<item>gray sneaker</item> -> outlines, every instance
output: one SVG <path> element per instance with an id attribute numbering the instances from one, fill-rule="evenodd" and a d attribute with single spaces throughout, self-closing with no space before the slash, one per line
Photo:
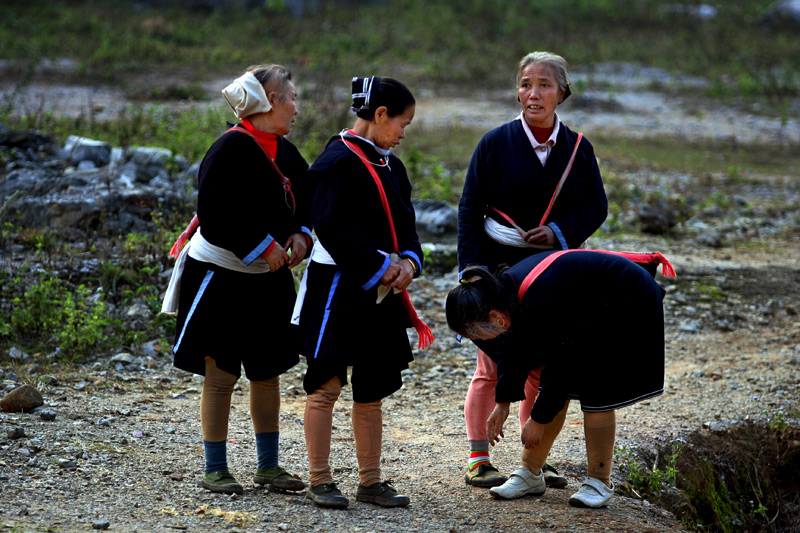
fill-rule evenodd
<path id="1" fill-rule="evenodd" d="M 544 494 L 547 489 L 543 474 L 535 475 L 526 467 L 523 467 L 512 473 L 508 480 L 502 485 L 498 487 L 493 487 L 489 489 L 492 496 L 498 499 L 514 499 L 529 495 L 540 496 Z"/>
<path id="2" fill-rule="evenodd" d="M 373 503 L 385 507 L 403 507 L 409 505 L 410 501 L 409 497 L 399 494 L 390 484 L 387 480 L 386 482 L 380 482 L 367 486 L 359 484 L 357 491 L 356 498 L 359 501 Z"/>
<path id="3" fill-rule="evenodd" d="M 571 506 L 579 507 L 598 508 L 605 507 L 614 496 L 615 486 L 608 487 L 604 482 L 592 477 L 588 477 L 582 485 L 578 492 L 572 495 L 568 501 Z"/>
<path id="4" fill-rule="evenodd" d="M 337 509 L 344 509 L 348 507 L 349 501 L 337 488 L 335 483 L 324 483 L 316 485 L 311 485 L 306 493 L 306 497 L 312 500 L 318 507 Z"/>

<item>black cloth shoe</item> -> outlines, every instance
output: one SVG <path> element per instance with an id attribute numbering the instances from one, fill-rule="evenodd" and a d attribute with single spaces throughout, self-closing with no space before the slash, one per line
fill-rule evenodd
<path id="1" fill-rule="evenodd" d="M 568 483 L 566 477 L 560 475 L 556 469 L 548 464 L 546 462 L 542 468 L 542 472 L 544 476 L 545 482 L 547 487 L 556 488 L 565 488 Z"/>
<path id="2" fill-rule="evenodd" d="M 507 476 L 503 475 L 490 463 L 482 463 L 477 467 L 468 471 L 465 475 L 465 482 L 470 485 L 483 488 L 488 488 L 502 485 L 508 480 Z"/>
<path id="3" fill-rule="evenodd" d="M 253 479 L 254 483 L 263 485 L 267 485 L 268 490 L 297 491 L 301 491 L 305 489 L 305 484 L 299 478 L 292 475 L 279 466 L 268 469 L 257 469 Z"/>
<path id="4" fill-rule="evenodd" d="M 348 507 L 349 501 L 337 488 L 335 483 L 324 483 L 316 485 L 311 485 L 306 493 L 306 497 L 312 500 L 318 507 L 337 509 L 344 509 Z"/>
<path id="5" fill-rule="evenodd" d="M 409 497 L 398 494 L 396 490 L 391 486 L 389 481 L 372 484 L 369 486 L 359 485 L 357 489 L 356 499 L 359 501 L 373 503 L 385 507 L 403 507 L 409 505 L 410 501 Z"/>

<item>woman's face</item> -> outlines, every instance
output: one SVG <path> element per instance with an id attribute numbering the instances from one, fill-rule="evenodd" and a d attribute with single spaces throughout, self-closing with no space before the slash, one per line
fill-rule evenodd
<path id="1" fill-rule="evenodd" d="M 374 119 L 377 125 L 373 139 L 370 139 L 379 147 L 385 149 L 391 149 L 400 144 L 400 142 L 405 136 L 404 130 L 411 122 L 415 113 L 415 105 L 410 105 L 402 114 L 392 117 L 388 116 L 388 110 L 384 107 L 379 108 L 376 112 Z"/>
<path id="2" fill-rule="evenodd" d="M 532 63 L 524 68 L 521 74 L 518 90 L 518 94 L 525 120 L 529 126 L 551 128 L 554 124 L 554 118 L 557 105 L 563 100 L 563 95 L 555 76 L 554 69 L 550 65 L 539 63 Z"/>
<path id="3" fill-rule="evenodd" d="M 270 93 L 271 100 L 273 107 L 271 111 L 273 115 L 273 133 L 281 136 L 286 135 L 291 132 L 294 124 L 294 118 L 298 113 L 296 102 L 297 95 L 295 86 L 291 81 L 287 81 L 284 98 L 275 93 Z"/>

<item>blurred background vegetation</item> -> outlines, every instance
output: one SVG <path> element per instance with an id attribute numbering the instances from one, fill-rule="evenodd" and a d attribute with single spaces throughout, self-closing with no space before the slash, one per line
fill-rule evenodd
<path id="1" fill-rule="evenodd" d="M 654 90 L 681 93 L 681 97 L 711 97 L 758 112 L 784 116 L 790 113 L 790 99 L 800 94 L 800 40 L 795 33 L 763 22 L 772 0 L 663 1 L 654 0 L 166 0 L 100 2 L 91 0 L 4 0 L 0 19 L 0 48 L 6 72 L 21 87 L 46 65 L 71 64 L 71 68 L 53 70 L 53 83 L 103 83 L 124 90 L 129 98 L 143 103 L 120 112 L 114 121 L 97 121 L 91 113 L 69 118 L 52 116 L 46 109 L 14 110 L 0 102 L 0 122 L 18 127 L 31 127 L 62 137 L 77 133 L 119 145 L 161 145 L 192 160 L 198 160 L 231 117 L 208 80 L 230 80 L 252 63 L 280 62 L 293 70 L 301 91 L 301 114 L 291 137 L 305 156 L 312 161 L 323 147 L 328 137 L 353 121 L 348 110 L 349 80 L 354 75 L 390 75 L 405 81 L 421 100 L 436 95 L 484 98 L 487 92 L 507 88 L 513 100 L 513 77 L 518 58 L 532 50 L 552 50 L 567 58 L 573 70 L 612 62 L 658 67 L 676 76 L 668 85 L 653 81 Z M 398 152 L 405 160 L 410 160 L 418 196 L 456 201 L 472 149 L 486 128 L 451 127 L 438 131 L 414 131 Z M 630 157 L 630 146 L 618 139 L 591 138 L 604 158 Z M 661 162 L 675 147 L 669 143 L 643 147 Z M 595 88 L 616 89 L 600 76 L 590 79 Z M 733 154 L 723 167 L 737 166 L 745 151 Z M 706 81 L 702 87 L 679 82 L 682 76 Z M 690 152 L 682 161 L 703 159 L 702 154 L 717 147 L 697 147 L 702 157 L 693 157 Z M 208 106 L 181 107 L 176 102 L 208 102 Z"/>
<path id="2" fill-rule="evenodd" d="M 720 0 L 669 2 L 651 0 L 187 0 L 4 0 L 0 9 L 0 69 L 3 85 L 13 87 L 0 98 L 0 123 L 15 129 L 36 129 L 54 137 L 62 146 L 68 135 L 83 135 L 118 147 L 159 146 L 197 162 L 233 117 L 219 96 L 219 90 L 249 65 L 274 61 L 292 68 L 300 93 L 301 112 L 290 138 L 311 163 L 330 136 L 353 122 L 348 100 L 352 75 L 390 75 L 407 83 L 420 102 L 456 97 L 489 104 L 500 94 L 513 103 L 515 64 L 526 52 L 549 49 L 567 58 L 573 70 L 585 72 L 574 92 L 631 90 L 603 76 L 603 66 L 614 63 L 658 68 L 672 75 L 665 81 L 654 81 L 645 89 L 675 95 L 701 115 L 710 103 L 788 121 L 800 94 L 800 40 L 795 29 L 766 24 L 764 16 L 773 0 Z M 89 276 L 77 275 L 75 254 L 41 228 L 3 227 L 0 243 L 21 242 L 41 261 L 28 266 L 39 278 L 25 277 L 0 265 L 0 285 L 7 304 L 0 312 L 0 349 L 16 344 L 34 350 L 68 347 L 71 359 L 114 346 L 132 346 L 154 338 L 168 339 L 174 326 L 168 317 L 157 314 L 167 251 L 188 213 L 154 213 L 162 230 L 154 237 L 136 234 L 115 236 L 111 244 L 89 243 L 80 253 L 101 265 Z M 796 148 L 766 140 L 757 147 L 716 139 L 690 140 L 665 136 L 655 129 L 644 142 L 594 131 L 591 135 L 609 194 L 610 216 L 600 233 L 606 235 L 633 230 L 624 215 L 646 202 L 666 203 L 684 220 L 709 203 L 731 202 L 719 190 L 687 202 L 692 187 L 715 172 L 731 183 L 743 183 L 754 173 L 773 173 L 800 166 Z M 407 165 L 417 197 L 457 203 L 472 150 L 488 128 L 483 125 L 450 123 L 423 127 L 414 124 L 397 152 Z M 32 84 L 95 86 L 121 91 L 132 104 L 103 116 L 93 106 L 74 116 L 52 112 L 45 96 L 39 104 L 20 109 L 14 97 Z M 147 307 L 159 318 L 134 325 L 118 320 L 110 310 L 138 303 Z M 665 191 L 658 176 L 682 175 Z M 57 339 L 45 330 L 61 327 Z M 647 177 L 630 177 L 645 168 Z M 498 114 L 497 125 L 509 119 Z"/>

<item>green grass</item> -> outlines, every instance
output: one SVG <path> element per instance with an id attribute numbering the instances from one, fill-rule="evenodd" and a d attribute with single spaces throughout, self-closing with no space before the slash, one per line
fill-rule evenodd
<path id="1" fill-rule="evenodd" d="M 574 66 L 615 61 L 634 62 L 707 78 L 713 83 L 708 91 L 724 96 L 742 95 L 775 98 L 797 95 L 800 90 L 800 40 L 790 33 L 764 29 L 757 18 L 773 0 L 710 0 L 704 3 L 716 6 L 719 15 L 710 21 L 668 12 L 664 2 L 653 0 L 489 0 L 452 2 L 445 0 L 392 0 L 380 6 L 373 4 L 346 6 L 326 1 L 318 14 L 297 18 L 289 16 L 280 0 L 265 2 L 264 7 L 251 11 L 206 12 L 168 7 L 155 8 L 124 1 L 106 2 L 87 0 L 5 0 L 0 25 L 0 47 L 4 59 L 13 61 L 22 72 L 44 59 L 71 58 L 80 64 L 76 75 L 124 84 L 134 73 L 166 68 L 183 73 L 190 81 L 177 93 L 192 96 L 191 81 L 205 78 L 210 72 L 235 73 L 252 63 L 277 62 L 296 68 L 310 82 L 327 71 L 346 81 L 354 74 L 393 73 L 416 86 L 454 82 L 460 91 L 511 86 L 515 63 L 524 53 L 536 49 L 549 49 L 562 53 Z"/>
<path id="2" fill-rule="evenodd" d="M 756 149 L 750 144 L 745 145 L 722 140 L 712 140 L 687 142 L 683 139 L 674 137 L 654 137 L 643 140 L 618 137 L 607 137 L 592 135 L 591 141 L 599 158 L 613 167 L 619 169 L 640 168 L 645 167 L 658 170 L 680 172 L 700 175 L 706 173 L 726 173 L 733 181 L 744 179 L 741 169 L 747 169 L 752 172 L 778 175 L 797 174 L 800 167 L 800 155 L 794 147 L 768 144 L 761 145 Z"/>

